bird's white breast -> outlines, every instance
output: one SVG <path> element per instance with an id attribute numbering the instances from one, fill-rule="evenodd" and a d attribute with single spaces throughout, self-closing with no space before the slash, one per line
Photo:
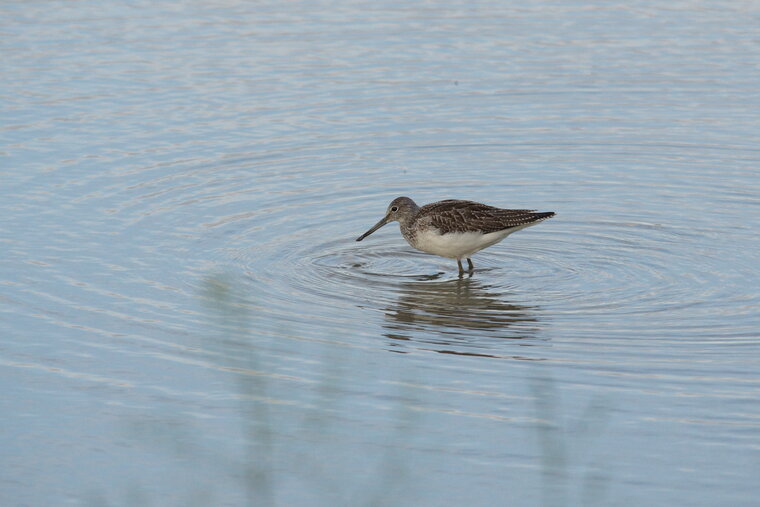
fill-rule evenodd
<path id="1" fill-rule="evenodd" d="M 429 228 L 417 232 L 414 242 L 412 246 L 425 252 L 448 258 L 462 259 L 468 257 L 478 251 L 502 240 L 515 230 L 505 230 L 484 234 L 477 232 L 463 232 L 449 233 L 442 235 L 435 228 Z"/>

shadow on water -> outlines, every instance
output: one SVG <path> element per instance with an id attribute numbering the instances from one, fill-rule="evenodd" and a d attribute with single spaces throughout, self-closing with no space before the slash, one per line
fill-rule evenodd
<path id="1" fill-rule="evenodd" d="M 440 353 L 488 357 L 504 357 L 503 355 L 484 352 L 484 350 L 503 349 L 503 343 L 499 346 L 499 340 L 525 340 L 518 343 L 523 346 L 530 346 L 532 341 L 540 339 L 538 331 L 538 307 L 510 302 L 505 295 L 474 278 L 466 277 L 451 280 L 427 282 L 417 281 L 404 282 L 398 289 L 399 297 L 395 303 L 385 309 L 386 321 L 383 326 L 387 338 L 395 341 L 391 343 L 394 352 L 404 353 L 398 342 L 425 343 L 417 348 L 425 350 L 433 350 Z M 530 359 L 517 356 L 511 356 L 516 359 Z"/>

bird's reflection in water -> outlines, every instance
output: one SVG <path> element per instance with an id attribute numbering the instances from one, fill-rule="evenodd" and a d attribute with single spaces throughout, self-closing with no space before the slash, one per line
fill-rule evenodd
<path id="1" fill-rule="evenodd" d="M 398 341 L 415 343 L 417 348 L 450 354 L 491 357 L 509 357 L 517 359 L 537 359 L 504 354 L 502 339 L 520 340 L 519 345 L 535 345 L 540 338 L 540 322 L 537 307 L 508 302 L 502 293 L 472 277 L 441 281 L 417 281 L 405 282 L 399 289 L 399 298 L 395 305 L 386 308 L 385 337 L 395 341 L 391 343 L 393 352 L 406 352 Z"/>

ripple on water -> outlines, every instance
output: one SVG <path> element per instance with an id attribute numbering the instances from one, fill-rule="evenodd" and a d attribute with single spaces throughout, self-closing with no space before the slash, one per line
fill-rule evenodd
<path id="1" fill-rule="evenodd" d="M 475 256 L 477 270 L 473 278 L 457 279 L 455 262 L 414 251 L 401 238 L 393 224 L 360 245 L 353 240 L 378 218 L 369 211 L 381 212 L 389 196 L 367 196 L 360 181 L 345 181 L 338 190 L 327 186 L 297 197 L 287 193 L 276 197 L 266 209 L 267 233 L 251 214 L 221 219 L 219 223 L 248 222 L 233 242 L 241 244 L 228 255 L 257 287 L 257 294 L 267 301 L 265 311 L 276 319 L 303 323 L 313 320 L 331 324 L 335 336 L 352 335 L 356 327 L 355 314 L 349 310 L 359 306 L 389 322 L 394 317 L 415 332 L 441 336 L 453 335 L 479 343 L 484 336 L 529 337 L 525 329 L 540 327 L 547 318 L 564 321 L 565 337 L 599 338 L 633 333 L 640 339 L 676 340 L 714 336 L 716 332 L 740 339 L 747 329 L 694 326 L 690 317 L 719 309 L 723 317 L 728 313 L 744 314 L 756 298 L 726 286 L 725 259 L 716 255 L 699 255 L 706 235 L 718 235 L 718 229 L 693 228 L 687 208 L 682 218 L 657 214 L 659 209 L 643 210 L 614 206 L 604 211 L 604 219 L 591 206 L 584 212 L 582 202 L 567 210 L 558 209 L 556 218 L 515 235 Z M 681 179 L 681 187 L 669 186 L 668 192 L 690 193 L 695 203 L 704 189 Z M 751 270 L 744 259 L 736 269 Z M 494 327 L 501 328 L 501 332 L 483 332 Z M 342 212 L 336 217 L 336 202 Z"/>
<path id="2" fill-rule="evenodd" d="M 576 197 L 568 209 L 544 196 L 538 207 L 552 208 L 558 216 L 475 255 L 476 274 L 459 280 L 455 262 L 418 252 L 407 246 L 393 224 L 359 244 L 353 240 L 379 217 L 390 198 L 407 191 L 366 193 L 365 176 L 352 169 L 351 161 L 312 171 L 315 185 L 307 189 L 298 184 L 299 160 L 318 160 L 329 147 L 312 148 L 305 153 L 274 152 L 265 157 L 237 157 L 217 162 L 196 160 L 103 174 L 95 173 L 59 181 L 58 199 L 69 201 L 71 225 L 56 235 L 53 245 L 89 267 L 88 273 L 61 265 L 56 256 L 34 258 L 48 265 L 39 267 L 68 287 L 74 301 L 92 301 L 73 305 L 83 322 L 99 311 L 96 298 L 105 297 L 119 306 L 104 313 L 135 325 L 190 331 L 204 318 L 189 302 L 204 290 L 203 280 L 216 271 L 231 271 L 248 296 L 247 302 L 266 329 L 299 328 L 299 339 L 323 339 L 328 332 L 333 343 L 378 347 L 368 326 L 357 326 L 357 320 L 377 318 L 388 336 L 498 350 L 498 338 L 545 340 L 547 325 L 562 323 L 563 338 L 584 340 L 634 334 L 640 339 L 677 340 L 720 336 L 741 340 L 751 332 L 753 320 L 745 318 L 759 302 L 756 295 L 733 289 L 745 274 L 755 273 L 746 256 L 736 256 L 733 273 L 725 271 L 727 251 L 717 243 L 728 228 L 736 227 L 734 215 L 721 208 L 725 226 L 700 224 L 696 207 L 709 200 L 708 186 L 677 177 L 661 190 L 668 196 L 690 195 L 679 216 L 663 214 L 660 200 L 643 210 L 618 202 L 600 204 L 600 197 Z M 409 186 L 440 198 L 473 196 L 452 195 L 429 181 Z M 710 327 L 694 325 L 694 318 L 701 318 L 718 311 L 724 319 Z M 78 230 L 109 229 L 101 237 L 87 235 L 87 243 L 76 244 Z M 593 180 L 595 191 L 621 193 L 622 189 Z M 60 224 L 47 223 L 33 232 L 42 236 Z M 725 324 L 732 315 L 745 317 L 741 326 Z M 725 189 L 716 195 L 735 195 L 736 191 Z M 265 162 L 267 171 L 254 170 Z M 713 248 L 705 238 L 717 241 Z"/>
<path id="3" fill-rule="evenodd" d="M 482 345 L 483 337 L 527 338 L 549 318 L 563 322 L 564 337 L 585 339 L 635 332 L 638 338 L 677 339 L 720 335 L 740 339 L 750 331 L 750 326 L 694 326 L 692 317 L 718 312 L 725 318 L 748 315 L 758 297 L 732 289 L 732 281 L 754 270 L 745 257 L 738 256 L 733 280 L 725 270 L 726 251 L 717 244 L 711 253 L 704 236 L 718 239 L 725 229 L 702 227 L 696 207 L 710 199 L 708 188 L 687 178 L 674 178 L 660 190 L 667 196 L 690 195 L 679 217 L 661 214 L 662 203 L 643 209 L 628 207 L 622 201 L 599 207 L 600 197 L 574 200 L 571 210 L 545 201 L 539 206 L 553 208 L 558 215 L 476 255 L 474 277 L 458 280 L 455 262 L 415 251 L 402 240 L 393 224 L 358 245 L 353 239 L 375 221 L 390 198 L 405 191 L 366 194 L 365 176 L 356 172 L 348 160 L 344 166 L 313 170 L 315 185 L 307 190 L 295 183 L 300 170 L 296 162 L 314 159 L 330 147 L 311 148 L 305 153 L 275 152 L 266 157 L 233 157 L 219 163 L 197 160 L 106 174 L 73 175 L 71 180 L 59 179 L 57 198 L 68 200 L 74 225 L 56 236 L 61 250 L 75 251 L 90 268 L 90 275 L 80 277 L 70 270 L 54 275 L 73 290 L 91 295 L 79 299 L 108 297 L 140 308 L 134 316 L 125 308 L 109 313 L 132 322 L 190 330 L 201 317 L 183 303 L 201 292 L 203 275 L 218 269 L 237 270 L 259 318 L 274 328 L 286 323 L 311 330 L 301 334 L 305 339 L 329 332 L 337 343 L 350 343 L 357 330 L 356 308 L 408 328 L 408 335 L 427 334 L 426 339 L 455 336 Z M 79 230 L 111 227 L 111 232 L 77 247 L 72 240 Z M 408 186 L 441 197 L 460 197 L 427 182 Z M 95 302 L 74 306 L 79 312 L 98 312 Z M 598 191 L 621 192 L 618 187 L 593 181 Z M 180 269 L 165 269 L 183 256 L 187 260 Z M 58 270 L 56 262 L 48 262 L 47 272 Z M 104 282 L 118 272 L 118 284 Z M 735 195 L 736 191 L 725 189 L 718 196 Z M 124 255 L 110 255 L 118 244 Z M 722 208 L 725 223 L 734 217 Z M 166 303 L 177 296 L 185 300 L 177 304 Z M 45 235 L 48 222 L 35 232 Z M 94 208 L 102 211 L 98 217 L 88 212 Z M 370 337 L 364 337 L 366 346 L 374 346 Z M 267 171 L 253 170 L 265 162 Z M 187 165 L 187 170 L 177 171 L 175 165 Z"/>

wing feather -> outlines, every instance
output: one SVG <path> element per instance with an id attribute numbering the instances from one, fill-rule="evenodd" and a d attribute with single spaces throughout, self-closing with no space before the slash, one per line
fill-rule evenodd
<path id="1" fill-rule="evenodd" d="M 457 200 L 445 200 L 425 205 L 419 209 L 418 219 L 426 217 L 430 223 L 444 234 L 455 232 L 481 232 L 485 234 L 489 233 L 523 226 L 544 220 L 553 216 L 554 212 L 538 212 L 534 210 L 516 209 L 502 209 L 471 201 Z"/>

